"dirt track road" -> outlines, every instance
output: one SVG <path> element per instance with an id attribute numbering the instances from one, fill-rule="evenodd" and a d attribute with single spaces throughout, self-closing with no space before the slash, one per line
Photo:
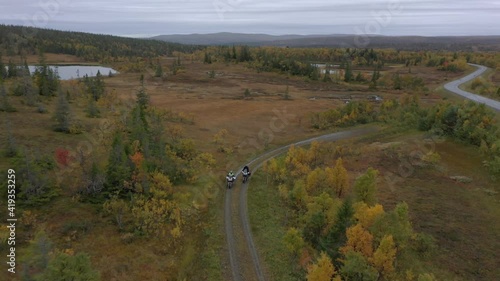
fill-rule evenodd
<path id="1" fill-rule="evenodd" d="M 241 184 L 241 177 L 232 189 L 227 189 L 225 195 L 225 213 L 224 213 L 226 237 L 231 271 L 231 280 L 256 280 L 261 281 L 266 280 L 266 274 L 260 262 L 259 255 L 254 243 L 248 218 L 247 197 L 248 186 L 250 181 L 245 184 Z M 347 139 L 369 134 L 378 131 L 378 128 L 370 127 L 329 134 L 294 143 L 295 146 L 302 146 L 307 145 L 315 141 L 334 141 Z M 291 144 L 263 154 L 253 160 L 248 164 L 253 173 L 267 161 L 285 152 L 293 145 Z M 242 167 L 239 167 L 236 175 L 239 176 Z"/>
<path id="2" fill-rule="evenodd" d="M 496 110 L 500 111 L 500 102 L 495 100 L 494 100 L 478 95 L 465 91 L 459 88 L 459 86 L 470 81 L 483 74 L 488 68 L 484 66 L 480 65 L 472 64 L 468 64 L 478 68 L 476 71 L 460 79 L 452 81 L 453 82 L 448 83 L 444 86 L 446 90 L 450 91 L 467 99 L 480 103 L 484 104 Z"/>

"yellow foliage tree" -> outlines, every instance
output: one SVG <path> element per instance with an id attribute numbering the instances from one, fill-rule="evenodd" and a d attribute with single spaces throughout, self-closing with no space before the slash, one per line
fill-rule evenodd
<path id="1" fill-rule="evenodd" d="M 173 186 L 168 176 L 165 175 L 159 172 L 155 172 L 151 177 L 151 185 L 150 192 L 153 196 L 155 198 L 169 198 L 173 193 Z"/>
<path id="2" fill-rule="evenodd" d="M 108 214 L 113 216 L 114 220 L 118 226 L 120 230 L 123 229 L 125 221 L 125 216 L 130 212 L 130 208 L 128 203 L 123 200 L 116 197 L 112 197 L 112 198 L 106 201 L 103 205 L 103 210 Z"/>
<path id="3" fill-rule="evenodd" d="M 322 148 L 319 142 L 315 141 L 313 142 L 312 142 L 310 147 L 308 151 L 308 159 L 309 159 L 312 166 L 313 167 L 320 165 L 324 157 L 323 156 Z"/>
<path id="4" fill-rule="evenodd" d="M 209 153 L 200 153 L 196 158 L 196 164 L 197 170 L 207 170 L 215 166 L 217 162 L 213 155 Z"/>
<path id="5" fill-rule="evenodd" d="M 143 168 L 144 157 L 142 153 L 138 151 L 137 150 L 134 154 L 129 157 L 130 159 L 133 163 L 135 168 L 133 172 L 132 171 L 131 181 L 129 187 L 131 189 L 132 189 L 136 192 L 143 192 L 142 182 L 143 182 L 146 176 L 146 175 Z M 134 144 L 138 145 L 138 142 L 134 142 Z"/>
<path id="6" fill-rule="evenodd" d="M 326 168 L 326 181 L 328 185 L 334 190 L 338 197 L 342 197 L 342 195 L 346 193 L 348 189 L 348 174 L 346 169 L 344 168 L 342 159 L 340 157 L 336 162 L 335 168 Z"/>
<path id="7" fill-rule="evenodd" d="M 310 159 L 309 155 L 307 151 L 301 148 L 297 148 L 292 145 L 289 150 L 285 159 L 285 163 L 289 173 L 292 177 L 296 178 L 300 178 L 308 175 L 311 170 L 310 165 Z"/>
<path id="8" fill-rule="evenodd" d="M 374 205 L 376 201 L 377 181 L 378 171 L 372 168 L 368 168 L 367 172 L 356 179 L 354 186 L 354 190 L 355 200 L 359 202 L 359 201 L 363 201 L 369 205 Z"/>
<path id="9" fill-rule="evenodd" d="M 226 147 L 226 138 L 228 135 L 229 134 L 227 130 L 225 129 L 223 129 L 221 130 L 213 136 L 213 143 L 217 145 L 219 147 L 217 148 L 219 152 L 229 152 L 230 150 L 230 149 Z"/>
<path id="10" fill-rule="evenodd" d="M 152 175 L 149 194 L 135 196 L 132 201 L 131 213 L 136 227 L 148 235 L 163 236 L 170 234 L 172 238 L 177 238 L 181 236 L 181 227 L 183 224 L 181 207 L 177 200 L 173 198 L 174 193 L 172 184 L 167 176 L 157 172 Z M 181 198 L 182 194 L 176 194 L 176 199 Z"/>
<path id="11" fill-rule="evenodd" d="M 153 199 L 147 199 L 142 196 L 138 198 L 134 198 L 134 204 L 132 208 L 132 213 L 136 227 L 148 235 L 163 236 L 168 233 L 169 227 L 169 223 L 173 210 L 177 207 L 175 203 L 169 200 L 152 198 Z"/>
<path id="12" fill-rule="evenodd" d="M 285 181 L 286 177 L 286 170 L 276 159 L 272 159 L 270 160 L 264 164 L 264 171 L 269 174 L 269 175 L 274 183 L 282 183 Z"/>
<path id="13" fill-rule="evenodd" d="M 373 253 L 373 236 L 370 232 L 363 228 L 364 227 L 360 224 L 355 225 L 355 226 L 348 228 L 346 232 L 347 240 L 346 245 L 340 249 L 344 254 L 352 250 L 353 251 L 358 252 L 362 254 L 366 257 L 371 257 Z"/>
<path id="14" fill-rule="evenodd" d="M 373 207 L 369 207 L 366 203 L 362 202 L 357 202 L 359 203 L 354 204 L 355 213 L 354 216 L 361 225 L 366 229 L 370 228 L 378 217 L 384 213 L 383 205 L 377 204 Z"/>
<path id="15" fill-rule="evenodd" d="M 303 217 L 304 221 L 311 221 L 314 215 L 318 213 L 322 213 L 325 214 L 326 220 L 326 224 L 324 230 L 329 230 L 334 224 L 336 220 L 337 212 L 340 207 L 342 203 L 339 199 L 335 199 L 331 197 L 328 193 L 322 193 L 321 195 L 314 197 L 308 197 L 307 210 Z"/>
<path id="16" fill-rule="evenodd" d="M 304 210 L 306 207 L 308 196 L 307 192 L 304 186 L 305 185 L 303 181 L 299 181 L 295 182 L 294 187 L 290 190 L 289 194 L 289 198 L 288 198 L 292 206 L 297 210 Z"/>
<path id="17" fill-rule="evenodd" d="M 225 129 L 223 129 L 221 130 L 213 136 L 213 143 L 218 144 L 224 144 L 226 138 L 228 134 L 228 131 Z"/>
<path id="18" fill-rule="evenodd" d="M 307 174 L 306 183 L 306 188 L 309 194 L 313 194 L 321 192 L 325 188 L 326 184 L 326 178 L 325 171 L 319 168 L 316 168 L 316 169 L 312 171 Z"/>
<path id="19" fill-rule="evenodd" d="M 397 250 L 393 239 L 392 235 L 385 235 L 381 241 L 379 246 L 373 255 L 372 263 L 382 276 L 388 277 L 395 271 L 394 264 Z"/>
<path id="20" fill-rule="evenodd" d="M 342 281 L 339 275 L 334 276 L 336 272 L 331 260 L 326 253 L 322 252 L 316 263 L 312 265 L 308 268 L 307 279 L 309 281 Z"/>
<path id="21" fill-rule="evenodd" d="M 300 231 L 296 228 L 290 228 L 287 232 L 284 237 L 284 241 L 288 250 L 294 255 L 298 256 L 301 252 L 303 247 L 304 247 L 305 243 L 303 239 Z"/>

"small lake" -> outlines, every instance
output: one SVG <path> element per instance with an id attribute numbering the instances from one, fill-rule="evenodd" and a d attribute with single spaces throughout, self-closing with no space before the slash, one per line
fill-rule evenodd
<path id="1" fill-rule="evenodd" d="M 317 67 L 320 71 L 321 74 L 325 74 L 326 73 L 326 69 L 327 65 L 325 64 L 311 64 L 312 66 Z M 339 71 L 333 68 L 337 68 L 341 66 L 339 65 L 329 65 L 330 71 L 329 69 L 329 74 L 337 74 Z"/>
<path id="2" fill-rule="evenodd" d="M 113 75 L 118 73 L 117 71 L 111 68 L 100 66 L 95 66 L 73 65 L 49 65 L 50 68 L 57 71 L 61 80 L 68 80 L 82 78 L 86 75 L 90 77 L 95 77 L 99 71 L 102 76 L 108 76 L 110 72 Z M 37 66 L 29 66 L 30 73 L 33 74 Z"/>

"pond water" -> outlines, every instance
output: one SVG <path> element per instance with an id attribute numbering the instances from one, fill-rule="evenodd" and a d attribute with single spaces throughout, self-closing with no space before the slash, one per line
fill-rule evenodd
<path id="1" fill-rule="evenodd" d="M 102 76 L 108 76 L 110 72 L 112 74 L 117 74 L 118 72 L 111 68 L 100 66 L 92 66 L 74 65 L 60 66 L 50 65 L 49 67 L 52 69 L 57 69 L 57 71 L 61 80 L 68 80 L 82 78 L 86 75 L 90 77 L 95 77 L 99 71 Z M 37 66 L 29 66 L 30 73 L 33 74 Z"/>
<path id="2" fill-rule="evenodd" d="M 325 74 L 326 72 L 326 64 L 314 64 L 314 63 L 310 65 L 317 67 L 320 71 L 321 74 Z M 333 75 L 333 74 L 337 74 L 339 71 L 332 68 L 337 68 L 341 66 L 339 65 L 329 65 L 330 68 L 329 73 Z"/>

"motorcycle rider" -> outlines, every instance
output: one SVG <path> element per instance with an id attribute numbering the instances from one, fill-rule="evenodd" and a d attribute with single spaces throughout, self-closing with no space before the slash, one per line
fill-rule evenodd
<path id="1" fill-rule="evenodd" d="M 248 178 L 251 174 L 250 170 L 247 164 L 243 169 L 242 171 L 243 179 L 243 183 L 245 183 L 248 179 Z"/>
<path id="2" fill-rule="evenodd" d="M 233 183 L 236 179 L 236 177 L 233 172 L 234 171 L 230 171 L 226 177 L 227 184 L 228 188 L 231 188 L 233 184 Z"/>

